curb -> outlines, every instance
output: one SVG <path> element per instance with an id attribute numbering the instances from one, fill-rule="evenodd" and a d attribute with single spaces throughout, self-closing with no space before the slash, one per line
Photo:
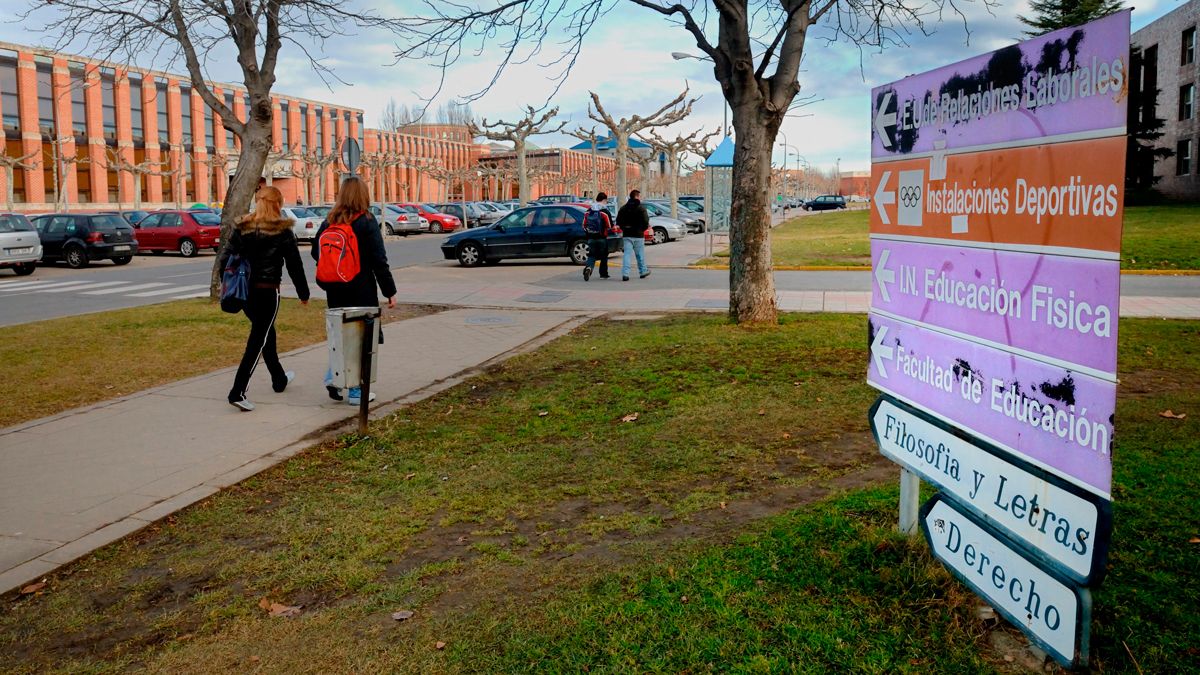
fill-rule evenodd
<path id="1" fill-rule="evenodd" d="M 800 266 L 778 265 L 771 268 L 775 271 L 851 271 L 870 272 L 872 268 L 864 266 Z M 1200 276 L 1200 270 L 1121 270 L 1120 275 L 1139 276 Z M 729 265 L 691 265 L 685 269 L 706 270 L 729 270 Z"/>

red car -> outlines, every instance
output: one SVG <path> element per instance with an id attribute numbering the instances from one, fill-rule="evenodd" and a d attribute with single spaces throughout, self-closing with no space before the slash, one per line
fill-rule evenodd
<path id="1" fill-rule="evenodd" d="M 177 251 L 185 257 L 195 256 L 202 249 L 210 248 L 216 251 L 219 245 L 220 229 L 220 216 L 210 211 L 165 210 L 153 212 L 133 226 L 137 231 L 136 235 L 139 251 L 151 251 L 157 254 L 167 251 Z"/>
<path id="2" fill-rule="evenodd" d="M 443 213 L 428 204 L 418 203 L 413 202 L 411 203 L 399 203 L 398 206 L 416 208 L 420 216 L 428 221 L 429 225 L 429 231 L 434 233 L 453 232 L 461 227 L 461 221 L 456 217 L 452 215 Z"/>

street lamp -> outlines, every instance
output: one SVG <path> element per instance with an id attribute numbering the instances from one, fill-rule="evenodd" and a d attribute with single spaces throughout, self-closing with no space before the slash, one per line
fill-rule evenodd
<path id="1" fill-rule="evenodd" d="M 837 193 L 840 197 L 842 193 L 841 183 L 840 164 L 840 157 L 836 158 L 835 170 L 837 185 Z"/>
<path id="2" fill-rule="evenodd" d="M 677 61 L 687 59 L 692 59 L 713 62 L 711 58 L 706 56 L 702 56 L 680 52 L 672 52 L 671 55 L 673 59 Z M 722 129 L 723 135 L 728 135 L 727 102 L 723 97 L 723 122 Z"/>

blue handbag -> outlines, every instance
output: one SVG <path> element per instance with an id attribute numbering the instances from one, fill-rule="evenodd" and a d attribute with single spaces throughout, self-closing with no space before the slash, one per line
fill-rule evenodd
<path id="1" fill-rule="evenodd" d="M 223 270 L 220 303 L 222 310 L 228 313 L 240 313 L 245 307 L 249 292 L 249 286 L 250 266 L 249 261 L 237 253 L 230 255 Z"/>

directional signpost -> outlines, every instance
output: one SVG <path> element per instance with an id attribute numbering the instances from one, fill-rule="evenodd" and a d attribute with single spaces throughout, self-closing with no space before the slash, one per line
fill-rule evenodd
<path id="1" fill-rule="evenodd" d="M 1129 11 L 1063 30 L 874 89 L 872 96 L 873 207 L 870 214 L 873 275 L 868 383 L 884 393 L 870 411 L 871 426 L 882 453 L 901 465 L 901 530 L 918 521 L 936 558 L 1059 661 L 1068 667 L 1087 663 L 1091 589 L 1103 579 L 1110 536 L 1120 257 L 1128 80 Z M 916 513 L 918 477 L 941 490 Z"/>

